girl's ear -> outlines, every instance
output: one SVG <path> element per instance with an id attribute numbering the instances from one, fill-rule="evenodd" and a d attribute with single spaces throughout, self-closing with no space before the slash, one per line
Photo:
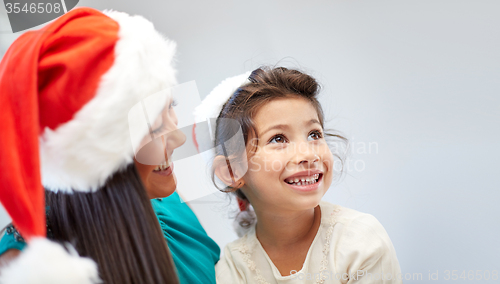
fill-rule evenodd
<path id="1" fill-rule="evenodd" d="M 241 188 L 244 184 L 244 182 L 237 172 L 237 170 L 231 167 L 230 163 L 226 157 L 222 155 L 219 155 L 214 158 L 213 166 L 215 175 L 227 186 L 234 188 Z"/>

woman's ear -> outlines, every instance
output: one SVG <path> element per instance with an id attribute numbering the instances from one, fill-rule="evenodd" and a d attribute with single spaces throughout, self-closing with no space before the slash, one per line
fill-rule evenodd
<path id="1" fill-rule="evenodd" d="M 219 155 L 214 158 L 213 166 L 215 175 L 227 186 L 234 188 L 241 188 L 244 184 L 244 182 L 237 172 L 237 170 L 232 167 L 230 162 L 224 155 Z"/>

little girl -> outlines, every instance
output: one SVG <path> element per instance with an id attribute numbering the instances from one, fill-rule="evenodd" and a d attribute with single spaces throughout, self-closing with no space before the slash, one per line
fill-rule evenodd
<path id="1" fill-rule="evenodd" d="M 242 283 L 402 283 L 399 265 L 394 248 L 388 235 L 380 223 L 373 216 L 326 202 L 321 200 L 331 185 L 334 173 L 333 165 L 342 161 L 332 154 L 325 139 L 323 111 L 317 99 L 319 86 L 315 79 L 299 71 L 280 67 L 257 69 L 251 73 L 226 80 L 211 93 L 202 104 L 201 108 L 224 101 L 218 115 L 215 133 L 215 146 L 230 140 L 232 131 L 227 131 L 226 120 L 234 120 L 240 123 L 246 147 L 219 147 L 213 162 L 213 173 L 227 186 L 226 190 L 237 193 L 241 210 L 252 213 L 246 216 L 255 216 L 256 220 L 246 219 L 243 225 L 249 225 L 245 235 L 225 247 L 223 256 L 216 266 L 217 283 L 227 284 Z M 241 165 L 243 159 L 245 166 L 232 166 L 236 164 Z"/>

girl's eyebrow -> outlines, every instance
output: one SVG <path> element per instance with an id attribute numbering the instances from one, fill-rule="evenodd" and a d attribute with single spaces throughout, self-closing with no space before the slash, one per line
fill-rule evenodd
<path id="1" fill-rule="evenodd" d="M 321 126 L 321 123 L 316 119 L 312 119 L 305 124 L 307 125 L 316 124 L 320 124 Z"/>
<path id="2" fill-rule="evenodd" d="M 261 133 L 260 136 L 261 136 L 267 132 L 274 129 L 278 129 L 285 130 L 289 128 L 289 126 L 284 124 L 277 124 L 279 125 L 275 125 L 270 127 Z"/>
<path id="3" fill-rule="evenodd" d="M 290 127 L 288 125 L 284 124 L 279 124 L 270 127 L 261 133 L 260 136 L 261 136 L 267 132 L 274 129 L 286 130 Z M 313 124 L 319 124 L 321 125 L 319 121 L 316 119 L 311 119 L 304 124 L 307 126 Z"/>

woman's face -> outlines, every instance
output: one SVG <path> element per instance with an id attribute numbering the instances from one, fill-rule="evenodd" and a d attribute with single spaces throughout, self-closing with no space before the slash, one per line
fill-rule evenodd
<path id="1" fill-rule="evenodd" d="M 134 158 L 135 164 L 150 199 L 167 197 L 175 191 L 176 187 L 176 178 L 173 169 L 173 165 L 171 158 L 174 149 L 179 147 L 186 141 L 186 137 L 177 127 L 178 122 L 176 114 L 173 108 L 173 101 L 171 100 L 157 119 L 152 127 L 152 131 L 157 134 L 156 138 L 161 135 L 165 144 L 165 148 L 164 150 L 168 160 L 166 165 L 148 165 L 140 163 Z"/>
<path id="2" fill-rule="evenodd" d="M 249 158 L 248 170 L 243 177 L 244 184 L 241 189 L 257 212 L 261 210 L 276 212 L 274 213 L 298 210 L 304 210 L 316 207 L 332 182 L 333 156 L 324 138 L 323 130 L 318 118 L 317 112 L 313 105 L 300 97 L 274 100 L 266 104 L 258 110 L 254 117 L 254 121 L 259 140 L 248 140 L 258 146 L 254 153 L 250 153 Z"/>

